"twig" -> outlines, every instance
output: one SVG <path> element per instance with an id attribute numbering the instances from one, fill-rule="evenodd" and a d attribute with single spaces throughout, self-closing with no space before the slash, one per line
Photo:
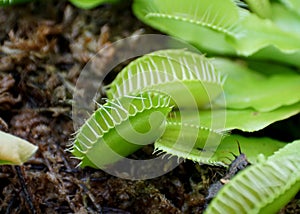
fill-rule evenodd
<path id="1" fill-rule="evenodd" d="M 20 166 L 15 166 L 15 171 L 16 169 L 17 174 L 21 187 L 23 194 L 24 192 L 25 200 L 29 206 L 29 208 L 32 214 L 36 214 L 37 212 L 35 208 L 34 207 L 32 199 L 27 189 L 25 180 L 22 172 Z"/>

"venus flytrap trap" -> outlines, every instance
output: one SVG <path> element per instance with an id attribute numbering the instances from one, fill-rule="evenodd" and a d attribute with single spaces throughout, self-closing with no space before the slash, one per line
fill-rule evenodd
<path id="1" fill-rule="evenodd" d="M 181 49 L 174 49 L 172 50 L 167 50 L 157 51 L 146 55 L 134 61 L 124 68 L 109 86 L 106 92 L 110 99 L 132 94 L 134 95 L 140 91 L 145 91 L 149 90 L 167 94 L 172 98 L 172 104 L 186 108 L 194 108 L 196 103 L 197 107 L 202 108 L 208 104 L 223 91 L 222 87 L 227 76 L 217 72 L 210 60 L 203 55 L 201 55 Z"/>
<path id="2" fill-rule="evenodd" d="M 248 167 L 237 175 L 227 184 L 222 188 L 216 198 L 211 203 L 205 212 L 209 214 L 222 213 L 276 213 L 293 198 L 300 189 L 300 156 L 296 151 L 300 151 L 300 140 L 287 144 L 287 145 L 268 158 L 260 158 L 260 161 L 254 165 Z"/>
<path id="3" fill-rule="evenodd" d="M 179 158 L 188 159 L 198 163 L 213 165 L 225 165 L 222 158 L 216 159 L 212 158 L 214 153 L 223 152 L 216 149 L 219 143 L 223 138 L 225 133 L 217 132 L 209 128 L 199 126 L 187 123 L 176 122 L 169 119 L 167 123 L 166 129 L 162 136 L 154 142 L 155 152 L 153 153 L 160 154 L 168 154 Z M 223 158 L 229 154 L 224 154 Z"/>
<path id="4" fill-rule="evenodd" d="M 225 41 L 225 35 L 233 34 L 230 30 L 235 28 L 235 23 L 239 16 L 238 11 L 234 8 L 234 4 L 231 0 L 221 1 L 192 1 L 188 4 L 184 1 L 146 1 L 141 0 L 137 1 L 134 1 L 133 10 L 136 16 L 145 23 L 166 33 L 183 39 L 198 47 L 202 47 L 202 50 L 207 50 L 221 53 L 232 54 L 236 51 Z M 214 11 L 218 15 L 212 14 Z M 226 19 L 222 18 L 226 16 Z"/>
<path id="5" fill-rule="evenodd" d="M 216 132 L 204 127 L 199 127 L 189 124 L 183 124 L 171 122 L 173 123 L 167 123 L 167 128 L 163 135 L 154 143 L 155 149 L 155 153 L 160 154 L 164 153 L 174 155 L 180 158 L 188 159 L 198 163 L 212 165 L 228 166 L 233 158 L 232 153 L 238 154 L 237 146 L 236 142 L 238 141 L 243 149 L 243 151 L 246 155 L 248 160 L 252 163 L 256 163 L 258 154 L 263 154 L 267 156 L 271 155 L 276 151 L 286 145 L 285 143 L 268 138 L 254 138 L 248 137 L 248 138 L 238 135 L 232 135 Z M 191 140 L 194 144 L 193 148 L 186 147 L 185 144 L 189 144 Z M 218 145 L 212 143 L 208 143 L 208 139 L 211 141 L 216 143 L 220 141 Z M 196 141 L 194 142 L 193 136 L 198 133 Z"/>
<path id="6" fill-rule="evenodd" d="M 201 50 L 205 52 L 230 55 L 252 56 L 259 59 L 271 59 L 299 66 L 300 44 L 300 34 L 286 29 L 292 29 L 295 23 L 299 23 L 300 18 L 292 16 L 284 16 L 285 19 L 290 21 L 285 21 L 286 28 L 282 29 L 278 22 L 272 20 L 272 16 L 267 19 L 258 17 L 257 13 L 261 16 L 270 17 L 269 13 L 273 14 L 273 4 L 282 7 L 288 5 L 295 10 L 299 9 L 290 3 L 280 4 L 273 2 L 264 1 L 264 7 L 259 7 L 259 3 L 254 3 L 257 1 L 249 1 L 253 11 L 251 12 L 245 7 L 240 7 L 239 1 L 225 0 L 226 1 L 216 0 L 209 1 L 207 0 L 190 0 L 188 5 L 184 0 L 169 0 L 165 1 L 153 0 L 135 0 L 133 6 L 133 10 L 136 16 L 143 21 L 151 26 L 171 35 L 181 38 L 195 45 Z"/>
<path id="7" fill-rule="evenodd" d="M 81 160 L 80 165 L 81 167 L 90 166 L 98 168 L 104 168 L 109 164 L 111 164 L 134 152 L 143 146 L 151 143 L 155 140 L 160 137 L 165 128 L 165 117 L 172 108 L 169 103 L 170 99 L 169 97 L 161 94 L 146 92 L 135 96 L 124 96 L 120 98 L 109 101 L 104 105 L 99 107 L 79 130 L 76 136 L 75 141 L 70 149 L 74 156 Z"/>

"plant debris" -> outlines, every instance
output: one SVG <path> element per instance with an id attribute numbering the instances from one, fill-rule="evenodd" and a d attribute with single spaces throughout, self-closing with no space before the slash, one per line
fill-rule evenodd
<path id="1" fill-rule="evenodd" d="M 221 188 L 229 182 L 230 182 L 230 179 L 234 177 L 237 173 L 249 166 L 250 164 L 247 159 L 245 154 L 243 153 L 241 153 L 240 147 L 238 144 L 240 154 L 239 156 L 233 155 L 236 157 L 235 158 L 229 166 L 228 170 L 225 175 L 224 177 L 223 177 L 219 180 L 211 185 L 208 190 L 208 194 L 205 199 L 206 199 L 206 205 L 215 197 Z"/>
<path id="2" fill-rule="evenodd" d="M 7 110 L 11 109 L 14 105 L 21 101 L 21 97 L 19 94 L 16 98 L 9 90 L 14 86 L 15 82 L 15 81 L 11 74 L 7 74 L 9 75 L 0 76 L 0 110 Z"/>

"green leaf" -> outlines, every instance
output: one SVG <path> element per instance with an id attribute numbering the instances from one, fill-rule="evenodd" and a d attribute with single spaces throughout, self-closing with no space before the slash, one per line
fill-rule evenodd
<path id="1" fill-rule="evenodd" d="M 263 75 L 247 68 L 246 66 L 241 63 L 235 63 L 229 60 L 218 58 L 214 60 L 213 64 L 220 73 L 228 76 L 223 87 L 226 99 L 226 106 L 223 107 L 236 109 L 253 108 L 259 111 L 271 111 L 285 105 L 291 105 L 300 101 L 300 79 L 300 75 L 296 73 L 285 74 Z M 223 105 L 223 99 L 219 104 L 217 100 L 217 105 Z"/>
<path id="2" fill-rule="evenodd" d="M 20 138 L 4 132 L 0 131 L 0 165 L 6 164 L 13 165 L 20 165 L 27 161 L 36 151 L 38 147 L 32 144 L 27 141 Z"/>
<path id="3" fill-rule="evenodd" d="M 251 10 L 251 11 L 255 13 L 259 16 L 263 18 L 269 18 L 271 14 L 271 9 L 269 0 L 259 0 L 261 1 L 253 0 L 245 0 L 245 1 Z"/>
<path id="4" fill-rule="evenodd" d="M 273 63 L 269 61 L 253 60 L 249 60 L 246 62 L 242 62 L 242 64 L 245 63 L 245 67 L 247 64 L 247 67 L 251 70 L 259 73 L 266 76 L 270 76 L 275 74 L 284 75 L 292 75 L 299 74 L 296 69 L 294 69 L 291 67 L 285 65 Z"/>
<path id="5" fill-rule="evenodd" d="M 24 3 L 29 2 L 34 0 L 0 0 L 0 6 L 6 6 L 11 5 Z"/>
<path id="6" fill-rule="evenodd" d="M 105 3 L 116 3 L 120 1 L 118 0 L 68 0 L 77 7 L 84 9 L 91 9 Z"/>
<path id="7" fill-rule="evenodd" d="M 201 110 L 197 113 L 193 111 L 185 112 L 184 111 L 185 119 L 191 125 L 199 126 L 209 128 L 213 127 L 213 121 L 226 121 L 223 127 L 214 127 L 214 131 L 220 132 L 229 131 L 235 129 L 247 132 L 251 132 L 260 130 L 277 121 L 283 120 L 288 118 L 299 113 L 300 111 L 300 103 L 296 103 L 296 104 L 288 106 L 284 106 L 279 108 L 272 111 L 265 112 L 261 112 L 251 109 L 239 109 L 241 110 L 227 109 Z M 172 112 L 170 121 L 173 122 L 180 123 L 181 117 L 182 112 Z"/>
<path id="8" fill-rule="evenodd" d="M 299 14 L 300 14 L 299 7 L 300 9 L 300 1 L 298 0 L 280 0 L 280 2 L 284 4 L 286 7 L 295 12 Z"/>
<path id="9" fill-rule="evenodd" d="M 236 50 L 238 55 L 249 56 L 261 49 L 269 46 L 273 46 L 278 49 L 282 52 L 288 54 L 298 52 L 300 49 L 300 36 L 295 34 L 292 32 L 283 31 L 270 20 L 268 19 L 262 19 L 250 13 L 247 17 L 242 20 L 239 25 L 242 29 L 238 35 L 237 33 L 234 37 L 230 37 L 228 41 Z"/>
<path id="10" fill-rule="evenodd" d="M 288 32 L 292 32 L 293 34 L 300 35 L 300 13 L 299 13 L 293 12 L 286 8 L 281 5 L 282 4 L 277 3 L 273 3 L 272 6 L 272 16 L 271 18 L 272 20 L 276 25 L 277 26 L 284 31 Z M 299 12 L 298 9 L 296 10 Z"/>
<path id="11" fill-rule="evenodd" d="M 278 62 L 294 66 L 300 67 L 300 63 L 299 59 L 300 55 L 300 51 L 296 51 L 292 53 L 288 53 L 288 54 L 282 52 L 273 46 L 269 46 L 264 48 L 263 48 L 258 51 L 251 56 L 249 56 L 250 59 L 263 60 L 273 62 Z"/>
<path id="12" fill-rule="evenodd" d="M 250 166 L 237 174 L 229 183 L 224 186 L 210 204 L 205 212 L 211 214 L 220 213 L 224 214 L 229 213 L 276 213 L 293 198 L 300 189 L 300 157 L 298 153 L 300 149 L 300 140 L 286 145 L 286 146 L 267 159 L 260 159 L 260 162 Z"/>

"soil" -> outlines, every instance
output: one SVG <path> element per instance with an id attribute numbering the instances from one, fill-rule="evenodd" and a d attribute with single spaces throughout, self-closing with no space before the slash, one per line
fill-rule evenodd
<path id="1" fill-rule="evenodd" d="M 110 175 L 98 169 L 86 168 L 82 169 L 77 167 L 78 163 L 66 149 L 70 143 L 74 131 L 72 117 L 72 96 L 76 82 L 81 70 L 84 66 L 98 50 L 116 40 L 140 33 L 155 33 L 156 31 L 138 21 L 131 12 L 131 1 L 113 6 L 106 5 L 87 11 L 76 8 L 65 1 L 52 1 L 48 0 L 30 3 L 0 9 L 0 129 L 23 138 L 38 146 L 39 150 L 28 162 L 21 166 L 0 166 L 0 213 L 144 213 L 202 213 L 204 209 L 209 186 L 225 176 L 226 168 L 204 166 L 188 161 L 181 164 L 171 172 L 165 175 L 154 179 L 137 181 L 125 180 Z M 300 201 L 298 197 L 280 211 L 283 213 L 300 213 Z M 134 156 L 151 156 L 152 147 L 146 147 Z M 99 64 L 105 63 L 113 52 L 101 57 Z M 292 119 L 299 124 L 299 117 Z"/>

